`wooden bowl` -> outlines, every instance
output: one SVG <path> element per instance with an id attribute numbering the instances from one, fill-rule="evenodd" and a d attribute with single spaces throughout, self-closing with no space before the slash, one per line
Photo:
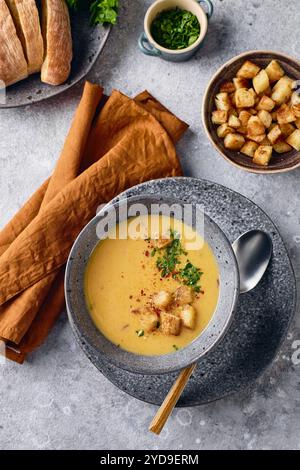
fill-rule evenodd
<path id="1" fill-rule="evenodd" d="M 268 166 L 263 167 L 253 163 L 252 159 L 239 152 L 226 149 L 222 139 L 217 136 L 217 126 L 212 123 L 211 119 L 211 115 L 215 107 L 214 100 L 222 82 L 233 79 L 244 61 L 250 60 L 262 67 L 266 67 L 271 60 L 277 60 L 284 69 L 287 75 L 296 80 L 300 80 L 300 62 L 284 54 L 270 51 L 250 51 L 237 56 L 230 60 L 218 70 L 209 83 L 204 96 L 202 111 L 202 117 L 205 129 L 209 138 L 215 147 L 225 159 L 237 167 L 250 172 L 264 174 L 287 172 L 300 166 L 300 152 L 295 150 L 282 154 L 277 154 L 274 152 L 271 160 Z"/>

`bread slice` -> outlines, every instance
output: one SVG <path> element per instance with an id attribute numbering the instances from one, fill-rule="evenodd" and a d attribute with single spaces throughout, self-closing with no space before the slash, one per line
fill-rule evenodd
<path id="1" fill-rule="evenodd" d="M 70 20 L 68 8 L 64 0 L 42 0 L 42 26 L 45 48 L 45 58 L 41 72 L 41 81 L 53 85 L 59 85 L 66 81 L 70 74 L 72 57 L 72 41 Z"/>
<path id="2" fill-rule="evenodd" d="M 35 0 L 5 0 L 9 8 L 15 24 L 18 36 L 21 41 L 26 59 L 28 64 L 28 73 L 32 74 L 40 71 L 42 66 L 44 53 L 44 48 L 40 25 L 39 15 Z"/>
<path id="3" fill-rule="evenodd" d="M 10 12 L 5 0 L 0 0 L 0 79 L 1 81 L 0 86 L 8 86 L 21 80 L 28 76 L 28 69 L 21 42 L 20 41 L 17 35 L 16 29 Z"/>

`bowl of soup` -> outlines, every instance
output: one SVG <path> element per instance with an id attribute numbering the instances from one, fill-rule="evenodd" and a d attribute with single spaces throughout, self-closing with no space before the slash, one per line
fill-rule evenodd
<path id="1" fill-rule="evenodd" d="M 207 216 L 201 205 L 189 205 L 175 199 L 152 195 L 130 197 L 104 207 L 79 235 L 71 251 L 66 269 L 65 288 L 67 311 L 71 325 L 92 361 L 97 365 L 101 359 L 109 361 L 116 366 L 134 373 L 147 374 L 161 374 L 181 369 L 199 360 L 220 341 L 226 332 L 234 314 L 239 292 L 239 278 L 236 260 L 229 241 L 218 225 Z"/>

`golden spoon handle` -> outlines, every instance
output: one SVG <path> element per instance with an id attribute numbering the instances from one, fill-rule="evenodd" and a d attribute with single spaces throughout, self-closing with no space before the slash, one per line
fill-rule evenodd
<path id="1" fill-rule="evenodd" d="M 158 435 L 159 435 L 169 417 L 173 410 L 183 391 L 197 364 L 194 364 L 181 371 L 177 379 L 171 388 L 162 404 L 157 412 L 150 425 L 149 430 L 150 431 Z"/>

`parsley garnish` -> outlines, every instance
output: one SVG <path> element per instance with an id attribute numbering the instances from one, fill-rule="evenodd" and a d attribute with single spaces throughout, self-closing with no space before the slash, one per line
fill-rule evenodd
<path id="1" fill-rule="evenodd" d="M 67 0 L 67 4 L 76 11 L 81 8 L 84 8 L 88 2 L 91 14 L 91 21 L 92 25 L 101 24 L 115 24 L 117 20 L 119 5 L 119 0 L 89 0 L 86 3 L 86 0 Z"/>
<path id="2" fill-rule="evenodd" d="M 171 243 L 163 249 L 154 248 L 151 253 L 151 256 L 155 256 L 158 252 L 159 255 L 156 261 L 156 265 L 160 273 L 161 277 L 166 277 L 171 276 L 178 281 L 187 286 L 192 287 L 195 292 L 200 292 L 201 286 L 197 283 L 200 281 L 202 274 L 203 274 L 199 268 L 195 266 L 188 260 L 183 268 L 179 269 L 179 265 L 181 264 L 181 255 L 187 255 L 187 252 L 183 248 L 180 239 L 180 235 L 176 232 L 170 229 L 170 233 Z"/>
<path id="3" fill-rule="evenodd" d="M 187 262 L 184 268 L 180 270 L 178 275 L 181 280 L 182 280 L 183 284 L 189 286 L 193 288 L 195 292 L 200 292 L 200 285 L 198 285 L 198 283 L 202 275 L 203 274 L 199 268 L 195 267 L 192 263 L 188 262 Z"/>
<path id="4" fill-rule="evenodd" d="M 161 273 L 161 277 L 166 277 L 170 275 L 174 275 L 177 266 L 180 262 L 180 255 L 186 254 L 182 247 L 178 234 L 172 230 L 170 230 L 170 236 L 172 241 L 166 248 L 156 251 L 163 252 L 163 256 L 159 256 L 156 262 L 157 267 Z"/>
<path id="5" fill-rule="evenodd" d="M 168 49 L 177 50 L 186 48 L 196 42 L 200 34 L 200 25 L 196 16 L 192 13 L 188 11 L 176 8 L 163 11 L 155 18 L 151 26 L 151 33 L 155 41 L 162 46 Z"/>

